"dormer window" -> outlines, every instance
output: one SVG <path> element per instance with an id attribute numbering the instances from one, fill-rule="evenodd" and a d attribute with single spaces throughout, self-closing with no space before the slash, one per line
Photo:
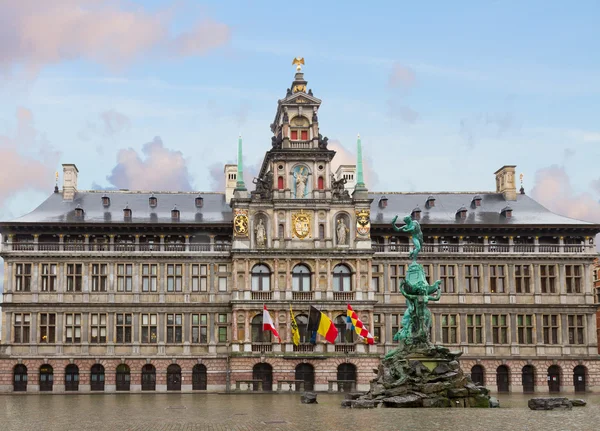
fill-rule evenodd
<path id="1" fill-rule="evenodd" d="M 513 210 L 512 209 L 509 205 L 501 210 L 501 215 L 506 218 L 511 218 Z"/>
<path id="2" fill-rule="evenodd" d="M 474 195 L 471 205 L 474 208 L 479 207 L 481 206 L 481 202 L 482 200 L 481 196 L 477 195 L 475 197 Z"/>
<path id="3" fill-rule="evenodd" d="M 382 208 L 386 208 L 388 203 L 388 198 L 384 195 L 380 197 L 379 203 L 379 207 Z"/>
<path id="4" fill-rule="evenodd" d="M 416 207 L 411 213 L 411 218 L 414 220 L 420 220 L 421 218 L 421 211 L 419 207 Z"/>
<path id="5" fill-rule="evenodd" d="M 78 206 L 75 209 L 75 217 L 79 219 L 83 219 L 84 215 L 84 211 L 82 207 L 80 205 L 76 205 Z"/>
<path id="6" fill-rule="evenodd" d="M 195 198 L 195 204 L 196 208 L 202 208 L 203 206 L 203 197 L 199 195 Z"/>
<path id="7" fill-rule="evenodd" d="M 171 211 L 171 217 L 172 221 L 179 221 L 180 219 L 180 212 L 177 208 L 176 205 Z"/>
<path id="8" fill-rule="evenodd" d="M 456 218 L 461 219 L 466 219 L 467 215 L 467 209 L 463 206 L 459 208 L 456 213 Z"/>
<path id="9" fill-rule="evenodd" d="M 105 194 L 104 194 L 101 199 L 102 199 L 102 204 L 104 208 L 106 208 L 110 206 L 110 198 Z"/>
<path id="10" fill-rule="evenodd" d="M 127 205 L 123 210 L 123 214 L 125 221 L 131 221 L 132 215 L 132 211 Z"/>
<path id="11" fill-rule="evenodd" d="M 157 198 L 152 194 L 149 198 L 149 205 L 151 208 L 155 208 L 157 205 Z"/>
<path id="12" fill-rule="evenodd" d="M 426 208 L 431 208 L 435 207 L 435 199 L 434 197 L 430 195 L 427 199 L 426 202 Z"/>

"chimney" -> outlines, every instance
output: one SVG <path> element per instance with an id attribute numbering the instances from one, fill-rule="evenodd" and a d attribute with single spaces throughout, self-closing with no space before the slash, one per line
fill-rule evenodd
<path id="1" fill-rule="evenodd" d="M 225 178 L 225 190 L 226 202 L 228 205 L 233 197 L 235 187 L 236 189 L 237 179 L 237 164 L 226 164 L 224 168 Z"/>
<path id="2" fill-rule="evenodd" d="M 502 193 L 506 201 L 515 201 L 517 198 L 517 194 L 515 176 L 515 165 L 506 165 L 495 172 L 496 178 L 496 193 Z"/>
<path id="3" fill-rule="evenodd" d="M 63 200 L 68 201 L 72 201 L 74 198 L 77 191 L 78 170 L 75 164 L 63 164 Z"/>

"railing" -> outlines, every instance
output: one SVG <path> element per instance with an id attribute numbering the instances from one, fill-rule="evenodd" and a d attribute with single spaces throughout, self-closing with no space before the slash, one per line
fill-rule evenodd
<path id="1" fill-rule="evenodd" d="M 356 381 L 354 380 L 328 380 L 328 390 L 329 392 L 333 392 L 333 384 L 337 385 L 337 391 L 339 392 L 343 391 L 350 392 L 354 392 L 356 389 Z"/>
<path id="2" fill-rule="evenodd" d="M 292 299 L 295 301 L 312 301 L 314 296 L 313 293 L 315 292 L 297 292 L 293 291 L 292 294 Z"/>
<path id="3" fill-rule="evenodd" d="M 535 252 L 535 245 L 531 244 L 515 244 L 514 247 L 514 252 L 521 253 L 531 253 Z"/>
<path id="4" fill-rule="evenodd" d="M 440 244 L 436 245 L 424 244 L 421 250 L 422 253 L 458 253 L 461 249 L 463 253 L 568 253 L 593 253 L 595 249 L 595 245 L 563 244 L 565 245 L 555 244 L 517 244 L 511 245 L 504 243 L 502 244 L 465 244 L 461 245 L 453 244 Z M 385 245 L 379 244 L 372 244 L 373 251 L 377 253 L 403 253 L 407 252 L 413 248 L 405 245 L 389 244 Z"/>
<path id="5" fill-rule="evenodd" d="M 37 251 L 51 251 L 104 252 L 112 251 L 117 252 L 187 252 L 228 252 L 232 249 L 230 244 L 217 244 L 201 243 L 179 244 L 141 243 L 137 244 L 133 243 L 78 243 L 40 242 L 36 244 L 32 242 L 14 242 L 11 244 L 4 243 L 4 251 L 35 251 L 37 246 Z"/>
<path id="6" fill-rule="evenodd" d="M 258 353 L 272 352 L 272 344 L 270 343 L 253 343 L 252 346 L 252 352 L 260 352 Z"/>
<path id="7" fill-rule="evenodd" d="M 480 253 L 484 252 L 484 245 L 482 244 L 467 244 L 463 245 L 463 252 L 468 253 Z"/>
<path id="8" fill-rule="evenodd" d="M 438 252 L 443 253 L 457 253 L 459 250 L 459 246 L 455 244 L 439 244 L 438 247 Z"/>
<path id="9" fill-rule="evenodd" d="M 346 353 L 355 352 L 356 348 L 357 347 L 353 344 L 336 344 L 335 347 L 335 352 L 339 352 Z"/>
<path id="10" fill-rule="evenodd" d="M 278 393 L 283 391 L 282 387 L 285 383 L 285 385 L 289 385 L 289 387 L 288 391 L 291 392 L 292 390 L 292 386 L 294 386 L 294 390 L 297 390 L 301 392 L 304 391 L 305 380 L 278 380 L 277 383 L 277 389 Z"/>
<path id="11" fill-rule="evenodd" d="M 354 299 L 354 292 L 333 292 L 333 299 L 336 301 L 353 301 Z"/>
<path id="12" fill-rule="evenodd" d="M 252 300 L 265 301 L 270 301 L 272 298 L 272 292 L 268 291 L 252 291 L 251 294 L 251 298 Z"/>
<path id="13" fill-rule="evenodd" d="M 559 253 L 560 251 L 560 246 L 558 245 L 546 245 L 540 244 L 539 247 L 539 252 L 542 253 Z"/>
<path id="14" fill-rule="evenodd" d="M 314 350 L 314 345 L 309 343 L 303 343 L 296 346 L 297 345 L 293 345 L 293 351 L 296 352 L 313 352 Z"/>
<path id="15" fill-rule="evenodd" d="M 309 149 L 311 146 L 311 141 L 299 141 L 295 140 L 297 141 L 290 141 L 290 148 L 299 149 Z"/>
<path id="16" fill-rule="evenodd" d="M 584 249 L 585 248 L 581 245 L 565 245 L 564 248 L 565 253 L 582 253 Z"/>

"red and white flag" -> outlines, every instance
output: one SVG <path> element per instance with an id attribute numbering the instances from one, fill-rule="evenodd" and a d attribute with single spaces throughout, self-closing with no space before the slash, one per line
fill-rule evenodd
<path id="1" fill-rule="evenodd" d="M 273 321 L 267 309 L 266 305 L 264 305 L 263 316 L 263 331 L 271 331 L 274 335 L 276 337 L 280 340 L 278 341 L 281 342 L 281 340 L 273 322 Z"/>

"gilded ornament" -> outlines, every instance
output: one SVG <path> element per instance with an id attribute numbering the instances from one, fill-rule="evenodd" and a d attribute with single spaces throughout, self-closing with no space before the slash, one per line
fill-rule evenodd
<path id="1" fill-rule="evenodd" d="M 302 210 L 298 213 L 292 213 L 292 229 L 293 235 L 301 239 L 311 236 L 311 215 Z"/>
<path id="2" fill-rule="evenodd" d="M 356 230 L 358 235 L 363 236 L 368 236 L 370 232 L 370 210 L 367 209 L 355 210 L 356 218 Z"/>
<path id="3" fill-rule="evenodd" d="M 234 228 L 234 235 L 237 237 L 248 237 L 248 225 L 249 227 L 248 210 L 246 209 L 235 209 L 233 222 Z"/>

